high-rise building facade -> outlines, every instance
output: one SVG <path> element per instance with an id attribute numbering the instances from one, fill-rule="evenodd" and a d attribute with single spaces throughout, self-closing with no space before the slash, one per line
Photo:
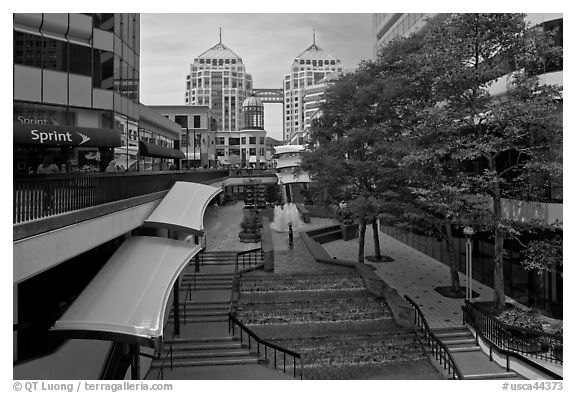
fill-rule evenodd
<path id="1" fill-rule="evenodd" d="M 34 172 L 39 164 L 49 156 L 63 172 L 103 172 L 110 160 L 115 160 L 117 165 L 129 170 L 166 169 L 176 157 L 173 151 L 178 148 L 179 130 L 176 124 L 170 123 L 152 111 L 141 110 L 143 106 L 139 102 L 140 14 L 119 14 L 15 13 L 14 17 L 13 48 L 13 108 L 14 138 L 13 142 L 14 172 L 22 174 Z M 160 146 L 152 156 L 146 147 L 147 142 Z"/>
<path id="2" fill-rule="evenodd" d="M 251 94 L 253 87 L 252 76 L 246 72 L 246 68 L 241 57 L 236 54 L 222 43 L 220 37 L 220 42 L 198 56 L 190 66 L 190 72 L 186 78 L 186 92 L 185 103 L 192 106 L 199 105 L 208 105 L 216 117 L 219 131 L 237 131 L 243 128 L 242 102 Z"/>
<path id="3" fill-rule="evenodd" d="M 297 56 L 292 63 L 291 72 L 285 75 L 283 82 L 284 97 L 283 130 L 283 139 L 286 142 L 300 138 L 295 134 L 301 134 L 305 127 L 305 117 L 304 98 L 305 92 L 308 87 L 316 84 L 330 73 L 342 71 L 341 61 L 317 46 L 314 37 L 313 44 Z"/>
<path id="4" fill-rule="evenodd" d="M 378 14 L 373 14 L 372 26 L 373 34 L 375 38 L 375 43 L 373 49 L 373 56 L 376 58 L 380 49 L 393 39 L 400 36 L 405 37 L 417 32 L 426 24 L 428 20 L 439 14 L 433 13 L 382 13 Z"/>

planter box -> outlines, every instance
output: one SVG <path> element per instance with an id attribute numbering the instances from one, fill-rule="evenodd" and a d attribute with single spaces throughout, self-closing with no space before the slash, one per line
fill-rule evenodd
<path id="1" fill-rule="evenodd" d="M 341 222 L 340 226 L 342 234 L 342 239 L 346 241 L 353 239 L 358 238 L 359 234 L 358 233 L 359 225 L 358 223 L 348 224 L 342 224 Z"/>
<path id="2" fill-rule="evenodd" d="M 260 234 L 251 233 L 239 232 L 238 235 L 240 242 L 249 243 L 256 243 L 260 242 L 261 236 Z"/>

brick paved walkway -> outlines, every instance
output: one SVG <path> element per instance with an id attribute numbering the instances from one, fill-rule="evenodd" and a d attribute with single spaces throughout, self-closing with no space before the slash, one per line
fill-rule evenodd
<path id="1" fill-rule="evenodd" d="M 385 234 L 380 233 L 380 246 L 383 255 L 387 255 L 393 258 L 395 262 L 383 263 L 377 263 L 365 262 L 376 266 L 375 272 L 389 285 L 396 290 L 402 296 L 407 295 L 419 304 L 431 328 L 453 327 L 462 325 L 462 307 L 464 303 L 464 299 L 453 299 L 445 297 L 436 292 L 434 287 L 450 286 L 450 270 L 448 266 L 427 255 L 420 252 Z M 339 240 L 323 244 L 327 252 L 332 256 L 344 259 L 357 260 L 358 244 L 358 239 L 346 241 Z M 481 297 L 475 299 L 490 301 L 493 296 L 493 289 L 473 279 L 473 290 L 479 293 Z M 372 228 L 368 227 L 366 231 L 365 256 L 374 255 L 374 246 L 372 238 Z M 460 282 L 462 286 L 466 285 L 466 276 L 460 273 Z"/>

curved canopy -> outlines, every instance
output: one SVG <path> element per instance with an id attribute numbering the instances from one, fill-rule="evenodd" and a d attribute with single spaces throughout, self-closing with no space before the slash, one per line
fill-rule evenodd
<path id="1" fill-rule="evenodd" d="M 201 250 L 202 246 L 182 241 L 167 238 L 143 236 L 135 236 L 127 239 L 119 248 L 75 301 L 54 325 L 52 331 L 70 338 L 82 338 L 121 341 L 145 345 L 159 349 L 162 339 L 165 314 L 169 297 L 177 278 L 193 257 Z"/>
<path id="2" fill-rule="evenodd" d="M 304 172 L 298 175 L 291 173 L 276 173 L 276 175 L 278 179 L 278 184 L 285 185 L 285 184 L 302 183 L 308 183 L 311 181 L 309 176 L 308 173 Z"/>
<path id="3" fill-rule="evenodd" d="M 185 182 L 176 182 L 174 185 L 158 206 L 143 223 L 147 226 L 170 229 L 192 233 L 202 236 L 204 231 L 203 224 L 204 212 L 210 201 L 223 190 L 212 186 L 197 183 Z"/>
<path id="4" fill-rule="evenodd" d="M 177 149 L 172 149 L 164 146 L 158 145 L 151 143 L 140 141 L 139 144 L 140 154 L 144 156 L 161 158 L 165 158 L 182 159 L 186 158 L 183 152 Z"/>
<path id="5" fill-rule="evenodd" d="M 283 145 L 279 146 L 274 146 L 275 154 L 296 153 L 301 152 L 305 150 L 305 146 L 301 145 Z"/>

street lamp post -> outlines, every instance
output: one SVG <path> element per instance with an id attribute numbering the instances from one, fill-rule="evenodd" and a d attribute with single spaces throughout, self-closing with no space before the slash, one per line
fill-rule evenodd
<path id="1" fill-rule="evenodd" d="M 193 130 L 193 155 L 194 161 L 195 161 L 196 143 L 196 136 L 195 127 Z"/>
<path id="2" fill-rule="evenodd" d="M 475 233 L 473 228 L 469 226 L 466 226 L 463 231 L 466 237 L 466 300 L 470 301 L 472 298 L 472 248 L 471 237 Z"/>
<path id="3" fill-rule="evenodd" d="M 187 136 L 186 143 L 186 169 L 190 170 L 189 165 L 189 153 L 188 149 L 189 145 L 189 129 L 187 124 L 186 126 L 186 138 Z"/>

